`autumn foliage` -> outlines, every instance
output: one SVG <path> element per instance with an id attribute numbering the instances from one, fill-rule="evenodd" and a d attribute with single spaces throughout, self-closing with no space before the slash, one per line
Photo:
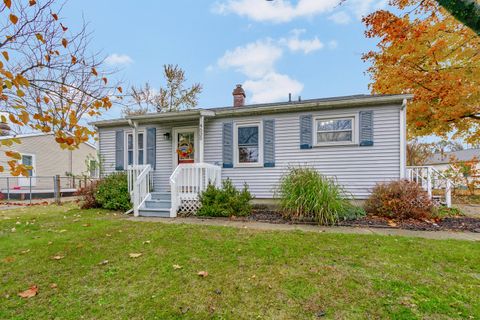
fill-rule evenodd
<path id="1" fill-rule="evenodd" d="M 107 86 L 108 79 L 97 68 L 102 64 L 95 57 L 87 54 L 86 49 L 87 39 L 85 29 L 73 34 L 62 22 L 56 10 L 62 7 L 53 0 L 37 0 L 22 1 L 2 0 L 0 7 L 0 121 L 11 126 L 25 127 L 31 130 L 55 134 L 55 138 L 62 148 L 75 148 L 80 144 L 89 140 L 95 134 L 81 121 L 83 116 L 97 116 L 112 106 L 109 96 L 114 93 Z M 5 154 L 12 159 L 8 162 L 12 175 L 28 175 L 28 168 L 18 164 L 19 154 L 8 150 Z M 1 145 L 9 147 L 16 143 L 21 143 L 18 139 L 1 140 Z M 5 169 L 0 166 L 0 172 Z"/>
<path id="2" fill-rule="evenodd" d="M 376 11 L 363 19 L 367 27 L 366 37 L 378 39 L 378 50 L 368 52 L 363 56 L 364 60 L 372 63 L 368 71 L 372 78 L 371 89 L 373 93 L 379 94 L 402 93 L 414 93 L 414 98 L 408 109 L 408 127 L 410 136 L 422 136 L 434 134 L 446 137 L 450 133 L 454 133 L 454 138 L 462 138 L 471 144 L 480 140 L 480 54 L 480 37 L 470 29 L 459 22 L 433 0 L 391 0 L 389 4 L 396 8 L 395 13 L 385 10 Z"/>

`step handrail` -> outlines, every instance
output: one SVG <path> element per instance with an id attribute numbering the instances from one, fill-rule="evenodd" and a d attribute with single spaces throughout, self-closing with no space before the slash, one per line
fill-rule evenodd
<path id="1" fill-rule="evenodd" d="M 139 216 L 139 209 L 148 197 L 150 193 L 150 180 L 151 167 L 148 163 L 147 165 L 143 165 L 129 166 L 127 170 L 129 171 L 129 188 L 132 187 L 131 195 L 133 206 L 134 216 Z"/>
<path id="2" fill-rule="evenodd" d="M 205 189 L 208 184 L 212 183 L 218 187 L 221 182 L 221 167 L 207 163 L 193 163 L 189 164 L 178 164 L 170 177 L 171 193 L 171 211 L 170 216 L 174 218 L 183 200 L 187 198 L 191 201 L 198 201 L 199 194 Z M 182 181 L 183 185 L 179 185 Z"/>
<path id="3" fill-rule="evenodd" d="M 451 207 L 451 190 L 454 183 L 447 177 L 441 172 L 432 166 L 407 166 L 407 179 L 415 182 L 420 184 L 424 190 L 426 190 L 430 198 L 433 198 L 433 190 L 435 187 L 440 185 L 439 189 L 445 189 L 445 203 L 447 207 Z M 445 187 L 441 187 L 442 182 Z"/>

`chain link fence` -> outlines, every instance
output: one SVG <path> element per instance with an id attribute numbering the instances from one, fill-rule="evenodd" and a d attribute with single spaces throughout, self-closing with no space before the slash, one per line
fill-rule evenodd
<path id="1" fill-rule="evenodd" d="M 57 176 L 39 176 L 25 177 L 21 176 L 17 177 L 13 176 L 5 177 L 0 177 L 0 198 L 2 202 L 21 201 L 26 201 L 30 203 L 34 200 L 39 199 L 53 199 L 57 202 L 60 202 L 62 197 L 69 197 L 74 196 L 77 190 L 81 188 L 89 185 L 93 182 L 98 180 L 98 178 L 67 176 Z"/>

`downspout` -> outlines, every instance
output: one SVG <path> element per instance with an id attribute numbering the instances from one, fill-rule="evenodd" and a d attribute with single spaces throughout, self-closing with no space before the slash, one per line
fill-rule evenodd
<path id="1" fill-rule="evenodd" d="M 404 99 L 402 105 L 400 109 L 400 179 L 405 179 L 406 177 L 406 155 L 407 141 L 406 134 L 407 136 L 406 121 L 407 99 Z"/>

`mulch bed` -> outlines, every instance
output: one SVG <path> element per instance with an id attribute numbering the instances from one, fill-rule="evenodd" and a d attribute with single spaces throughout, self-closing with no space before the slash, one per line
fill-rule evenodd
<path id="1" fill-rule="evenodd" d="M 341 221 L 337 224 L 340 226 L 361 227 L 384 228 L 392 228 L 412 230 L 435 231 L 467 231 L 480 233 L 480 218 L 475 218 L 462 216 L 456 217 L 448 217 L 441 220 L 428 220 L 422 221 L 413 219 L 401 221 L 396 221 L 381 217 L 368 215 L 359 219 L 346 221 Z M 237 220 L 243 220 L 263 222 L 289 224 L 317 224 L 313 221 L 291 221 L 284 219 L 278 211 L 263 209 L 254 209 L 251 215 L 245 218 L 234 218 Z"/>
<path id="2" fill-rule="evenodd" d="M 412 219 L 400 221 L 394 221 L 386 218 L 374 216 L 367 216 L 356 220 L 346 221 L 341 221 L 338 225 L 345 226 L 372 227 L 379 228 L 395 228 L 411 230 L 438 231 L 445 230 L 452 231 L 467 231 L 480 233 L 480 218 L 475 218 L 462 216 L 456 217 L 448 217 L 441 220 L 434 220 L 436 221 L 426 220 L 422 221 Z"/>

